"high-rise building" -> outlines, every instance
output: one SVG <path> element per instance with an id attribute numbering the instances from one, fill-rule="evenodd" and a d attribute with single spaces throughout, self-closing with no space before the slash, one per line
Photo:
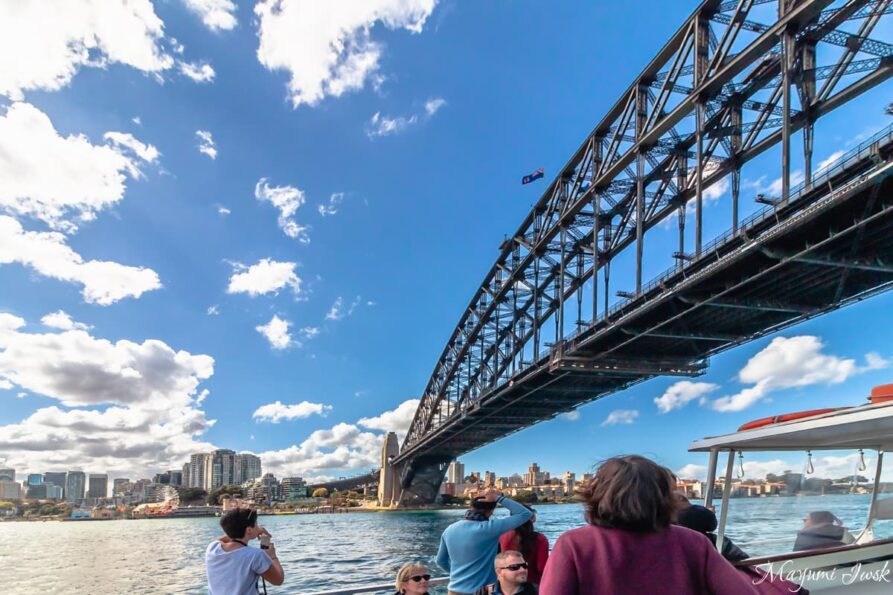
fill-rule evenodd
<path id="1" fill-rule="evenodd" d="M 46 498 L 56 500 L 63 500 L 63 488 L 52 483 L 46 483 L 42 485 L 45 489 L 46 494 Z"/>
<path id="2" fill-rule="evenodd" d="M 205 473 L 205 482 L 204 489 L 209 492 L 224 485 L 235 483 L 235 459 L 236 455 L 234 451 L 227 449 L 219 449 L 212 452 L 206 460 Z"/>
<path id="3" fill-rule="evenodd" d="M 123 495 L 127 490 L 130 486 L 130 482 L 129 478 L 117 478 L 113 480 L 113 496 Z"/>
<path id="4" fill-rule="evenodd" d="M 453 461 L 448 468 L 448 481 L 457 485 L 464 483 L 465 471 L 464 464 L 457 460 Z"/>
<path id="5" fill-rule="evenodd" d="M 241 483 L 259 478 L 263 475 L 261 461 L 260 457 L 250 453 L 240 453 L 236 458 L 238 470 L 238 476 L 234 478 L 233 483 Z"/>
<path id="6" fill-rule="evenodd" d="M 192 487 L 191 476 L 191 464 L 186 462 L 183 466 L 182 475 L 182 480 L 181 485 L 184 487 Z"/>
<path id="7" fill-rule="evenodd" d="M 540 471 L 538 464 L 534 462 L 530 466 L 524 476 L 524 481 L 525 485 L 530 486 L 542 485 L 548 478 L 548 474 Z"/>
<path id="8" fill-rule="evenodd" d="M 247 488 L 244 491 L 247 499 L 251 500 L 258 503 L 265 503 L 269 504 L 275 501 L 279 501 L 282 499 L 280 482 L 272 474 L 268 473 L 260 478 L 246 483 Z"/>
<path id="9" fill-rule="evenodd" d="M 63 496 L 60 496 L 60 500 L 64 495 L 64 489 L 66 482 L 66 472 L 48 472 L 43 474 L 43 479 L 44 483 L 51 483 L 56 486 L 63 490 Z"/>
<path id="10" fill-rule="evenodd" d="M 169 484 L 173 486 L 183 486 L 183 472 L 179 470 L 171 470 L 166 473 L 170 479 Z"/>
<path id="11" fill-rule="evenodd" d="M 282 479 L 280 483 L 282 498 L 286 501 L 291 501 L 307 497 L 307 493 L 306 482 L 300 477 L 287 477 Z"/>
<path id="12" fill-rule="evenodd" d="M 565 494 L 573 494 L 576 486 L 576 482 L 575 473 L 568 471 L 566 471 L 563 476 L 563 483 L 565 491 Z"/>
<path id="13" fill-rule="evenodd" d="M 26 482 L 27 486 L 35 486 L 43 484 L 43 478 L 42 474 L 34 474 L 32 473 L 27 476 Z"/>
<path id="14" fill-rule="evenodd" d="M 164 473 L 159 473 L 154 476 L 152 482 L 156 484 L 166 485 L 170 484 L 170 475 L 169 471 Z"/>
<path id="15" fill-rule="evenodd" d="M 0 479 L 0 500 L 15 500 L 21 498 L 21 486 L 19 483 L 12 480 L 4 479 Z"/>
<path id="16" fill-rule="evenodd" d="M 74 503 L 83 499 L 85 495 L 86 477 L 85 473 L 81 471 L 69 471 L 66 478 L 65 493 L 66 501 Z"/>
<path id="17" fill-rule="evenodd" d="M 89 479 L 87 497 L 90 498 L 108 498 L 108 474 L 90 474 Z"/>
<path id="18" fill-rule="evenodd" d="M 207 466 L 207 462 L 211 457 L 211 455 L 204 453 L 198 453 L 190 456 L 189 469 L 189 476 L 190 480 L 188 487 L 200 488 L 205 489 L 205 470 Z"/>
<path id="19" fill-rule="evenodd" d="M 11 481 L 15 481 L 15 470 L 11 468 L 0 468 L 0 481 L 5 480 Z"/>
<path id="20" fill-rule="evenodd" d="M 44 499 L 48 498 L 47 493 L 48 484 L 39 483 L 41 484 L 27 484 L 27 490 L 25 496 L 28 499 Z"/>

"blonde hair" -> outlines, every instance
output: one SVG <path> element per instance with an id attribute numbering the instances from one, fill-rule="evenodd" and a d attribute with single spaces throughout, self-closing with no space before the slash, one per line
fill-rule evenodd
<path id="1" fill-rule="evenodd" d="M 407 563 L 398 570 L 396 577 L 396 588 L 398 593 L 402 593 L 402 584 L 407 581 L 413 576 L 419 574 L 427 574 L 428 569 L 425 565 L 414 563 Z"/>
<path id="2" fill-rule="evenodd" d="M 494 560 L 494 567 L 499 568 L 502 563 L 504 563 L 507 558 L 514 557 L 518 557 L 524 560 L 524 556 L 521 552 L 513 550 L 506 550 L 497 554 Z"/>

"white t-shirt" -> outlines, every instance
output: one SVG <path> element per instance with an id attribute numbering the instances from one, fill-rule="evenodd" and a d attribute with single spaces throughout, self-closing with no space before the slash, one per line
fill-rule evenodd
<path id="1" fill-rule="evenodd" d="M 258 548 L 250 547 L 239 547 L 229 552 L 223 549 L 222 544 L 218 539 L 210 543 L 206 551 L 206 563 L 209 591 L 211 595 L 257 595 L 256 584 L 259 576 L 270 568 L 272 561 L 267 554 Z"/>

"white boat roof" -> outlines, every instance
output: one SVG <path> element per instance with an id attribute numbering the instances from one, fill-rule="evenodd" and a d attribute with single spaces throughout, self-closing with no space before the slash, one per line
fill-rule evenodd
<path id="1" fill-rule="evenodd" d="M 742 451 L 831 450 L 860 448 L 889 451 L 893 449 L 893 401 L 854 407 L 787 422 L 769 424 L 762 427 L 694 441 L 689 448 L 690 453 L 714 450 L 725 451 L 731 450 Z"/>

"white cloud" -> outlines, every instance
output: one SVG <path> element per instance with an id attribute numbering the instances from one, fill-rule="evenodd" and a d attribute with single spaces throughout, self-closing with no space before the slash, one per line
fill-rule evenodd
<path id="1" fill-rule="evenodd" d="M 618 409 L 611 412 L 602 423 L 601 426 L 603 427 L 620 424 L 633 424 L 639 415 L 637 410 Z"/>
<path id="2" fill-rule="evenodd" d="M 204 62 L 198 63 L 180 62 L 179 67 L 181 73 L 196 82 L 203 83 L 213 81 L 216 74 L 214 70 L 209 64 Z"/>
<path id="3" fill-rule="evenodd" d="M 216 159 L 218 153 L 211 131 L 197 130 L 195 133 L 199 140 L 198 148 L 200 153 L 205 154 L 213 160 Z"/>
<path id="4" fill-rule="evenodd" d="M 576 410 L 572 411 L 566 412 L 559 415 L 562 419 L 569 421 L 576 421 L 580 419 L 580 412 Z"/>
<path id="5" fill-rule="evenodd" d="M 386 432 L 392 431 L 404 436 L 408 430 L 419 404 L 419 399 L 408 399 L 400 404 L 396 409 L 386 412 L 376 417 L 367 418 L 363 418 L 358 421 L 358 425 L 368 429 L 385 431 Z"/>
<path id="6" fill-rule="evenodd" d="M 214 316 L 219 315 L 219 309 L 217 305 L 213 305 L 209 307 L 208 307 L 206 311 L 207 316 L 208 315 L 212 315 Z"/>
<path id="7" fill-rule="evenodd" d="M 693 382 L 685 380 L 677 382 L 672 385 L 666 390 L 662 396 L 654 399 L 660 413 L 667 413 L 675 409 L 683 407 L 693 400 L 698 399 L 719 388 L 717 384 L 702 382 Z"/>
<path id="8" fill-rule="evenodd" d="M 767 177 L 763 175 L 755 181 L 747 183 L 757 194 L 763 194 L 768 198 L 772 198 L 776 199 L 781 197 L 783 181 L 781 177 L 775 179 L 767 184 L 766 181 Z M 790 183 L 792 188 L 805 180 L 805 173 L 801 170 L 793 170 L 790 175 Z"/>
<path id="9" fill-rule="evenodd" d="M 162 341 L 150 339 L 140 344 L 125 340 L 114 342 L 93 337 L 84 330 L 70 330 L 57 333 L 22 333 L 26 320 L 6 313 L 0 314 L 0 376 L 25 390 L 55 399 L 70 407 L 105 404 L 138 405 L 146 407 L 188 404 L 199 383 L 213 374 L 214 359 L 205 355 L 192 355 L 184 351 L 175 351 Z"/>
<path id="10" fill-rule="evenodd" d="M 415 114 L 410 117 L 391 117 L 383 116 L 377 111 L 372 117 L 366 127 L 366 135 L 370 138 L 399 134 L 418 122 L 418 118 Z"/>
<path id="11" fill-rule="evenodd" d="M 217 205 L 217 211 L 219 215 L 225 216 L 231 214 L 231 210 L 230 209 L 226 207 L 221 205 Z"/>
<path id="12" fill-rule="evenodd" d="M 131 119 L 131 120 L 133 123 L 139 126 L 143 125 L 142 124 L 141 118 L 138 116 L 136 116 Z"/>
<path id="13" fill-rule="evenodd" d="M 810 476 L 820 478 L 835 479 L 852 476 L 861 456 L 857 453 L 842 454 L 835 453 L 824 455 L 813 455 L 814 472 Z M 807 460 L 805 455 L 796 460 L 773 459 L 766 461 L 760 461 L 748 460 L 746 455 L 743 463 L 744 479 L 762 480 L 769 474 L 781 475 L 788 471 L 799 473 L 805 471 Z M 707 467 L 699 464 L 687 464 L 675 472 L 676 476 L 681 479 L 696 479 L 702 481 L 707 481 Z M 866 455 L 865 462 L 869 470 L 874 468 L 875 461 Z M 738 473 L 738 460 L 735 464 L 735 472 Z M 718 478 L 722 472 L 718 471 Z"/>
<path id="14" fill-rule="evenodd" d="M 67 313 L 62 310 L 57 311 L 46 315 L 41 318 L 41 322 L 44 326 L 64 330 L 88 330 L 93 327 L 89 325 L 74 321 Z"/>
<path id="15" fill-rule="evenodd" d="M 338 193 L 333 193 L 330 197 L 328 204 L 323 205 L 323 204 L 318 205 L 318 212 L 322 217 L 331 216 L 337 214 L 339 206 L 343 201 L 345 195 L 342 191 Z"/>
<path id="16" fill-rule="evenodd" d="M 26 266 L 47 277 L 82 285 L 82 295 L 85 301 L 106 306 L 128 297 L 138 298 L 145 292 L 161 288 L 161 282 L 156 272 L 148 268 L 123 265 L 115 262 L 94 260 L 86 261 L 66 244 L 66 236 L 57 232 L 35 232 L 25 231 L 19 222 L 9 216 L 0 216 L 0 265 L 16 263 Z"/>
<path id="17" fill-rule="evenodd" d="M 265 422 L 278 423 L 283 420 L 290 420 L 310 417 L 312 414 L 325 416 L 328 412 L 332 410 L 332 406 L 305 401 L 295 404 L 286 405 L 277 400 L 273 403 L 267 404 L 260 407 L 253 413 L 253 418 L 259 422 Z"/>
<path id="18" fill-rule="evenodd" d="M 316 327 L 304 327 L 299 330 L 299 333 L 306 339 L 312 339 L 319 335 L 320 329 Z"/>
<path id="19" fill-rule="evenodd" d="M 234 14 L 238 8 L 232 0 L 183 0 L 187 8 L 201 18 L 204 25 L 213 31 L 228 30 L 234 29 L 238 22 Z"/>
<path id="20" fill-rule="evenodd" d="M 42 0 L 38 2 L 0 2 L 0 94 L 20 100 L 24 91 L 40 89 L 52 91 L 66 87 L 81 66 L 100 67 L 120 63 L 149 74 L 157 75 L 173 66 L 176 61 L 163 49 L 164 25 L 149 0 Z"/>
<path id="21" fill-rule="evenodd" d="M 419 34 L 438 0 L 367 0 L 359 3 L 349 0 L 332 0 L 324 3 L 313 0 L 261 0 L 255 7 L 258 23 L 259 45 L 257 55 L 261 64 L 271 71 L 284 70 L 289 74 L 288 91 L 293 106 L 315 105 L 328 96 L 340 97 L 344 92 L 360 90 L 377 72 L 384 45 L 371 38 L 372 27 L 379 22 L 391 30 L 404 29 Z"/>
<path id="22" fill-rule="evenodd" d="M 345 311 L 343 299 L 340 295 L 335 300 L 329 311 L 328 311 L 324 319 L 335 321 L 341 320 L 352 315 L 361 302 L 361 296 L 357 296 L 349 305 Z"/>
<path id="23" fill-rule="evenodd" d="M 257 326 L 256 330 L 261 334 L 269 341 L 272 348 L 278 350 L 283 350 L 295 344 L 289 332 L 290 322 L 280 318 L 275 314 L 267 324 Z"/>
<path id="24" fill-rule="evenodd" d="M 310 480 L 364 472 L 379 465 L 381 449 L 386 431 L 394 431 L 401 435 L 407 431 L 418 402 L 413 398 L 402 403 L 395 409 L 374 417 L 361 419 L 356 424 L 340 423 L 330 428 L 315 431 L 301 443 L 284 449 L 259 453 L 263 461 L 265 470 L 280 476 L 301 475 Z"/>
<path id="25" fill-rule="evenodd" d="M 859 367 L 855 360 L 822 353 L 824 345 L 818 337 L 805 335 L 792 337 L 777 337 L 767 346 L 751 358 L 737 376 L 740 382 L 753 385 L 733 395 L 724 396 L 712 402 L 712 408 L 722 412 L 734 412 L 743 410 L 764 399 L 772 392 L 783 389 L 821 384 L 831 385 L 840 384 L 855 374 L 887 367 L 891 363 L 875 353 L 866 356 L 866 366 Z"/>
<path id="26" fill-rule="evenodd" d="M 10 382 L 4 379 L 0 379 L 0 390 L 10 390 L 12 389 L 14 385 Z"/>
<path id="27" fill-rule="evenodd" d="M 240 293 L 246 293 L 253 297 L 269 293 L 276 293 L 287 285 L 297 297 L 301 292 L 301 280 L 296 273 L 297 262 L 279 262 L 265 257 L 257 263 L 248 267 L 239 263 L 234 263 L 234 273 L 230 278 L 227 292 L 231 294 Z"/>
<path id="28" fill-rule="evenodd" d="M 287 236 L 297 240 L 303 244 L 309 244 L 310 240 L 308 234 L 309 226 L 303 226 L 298 224 L 295 219 L 296 212 L 305 202 L 304 192 L 293 186 L 269 186 L 265 177 L 257 182 L 255 189 L 255 198 L 262 202 L 269 202 L 280 211 L 278 222 L 279 226 Z"/>
<path id="29" fill-rule="evenodd" d="M 701 481 L 705 481 L 707 476 L 707 467 L 702 465 L 694 464 L 688 464 L 674 472 L 678 479 L 696 479 Z"/>
<path id="30" fill-rule="evenodd" d="M 815 171 L 817 172 L 822 170 L 836 162 L 846 153 L 843 149 L 835 151 L 825 159 L 821 161 Z"/>
<path id="31" fill-rule="evenodd" d="M 425 112 L 429 117 L 434 115 L 443 107 L 447 104 L 446 100 L 442 98 L 432 98 L 427 101 L 425 105 Z"/>
<path id="32" fill-rule="evenodd" d="M 141 176 L 140 164 L 155 162 L 158 157 L 157 148 L 139 141 L 129 134 L 117 132 L 106 132 L 107 145 L 93 145 L 84 135 L 60 137 L 47 115 L 28 103 L 13 103 L 0 119 L 0 208 L 17 215 L 37 218 L 53 228 L 71 232 L 77 230 L 77 221 L 93 220 L 98 212 L 120 201 L 124 197 L 126 177 L 137 178 Z"/>
<path id="33" fill-rule="evenodd" d="M 0 314 L 0 381 L 58 401 L 69 407 L 110 406 L 103 409 L 64 410 L 54 406 L 41 408 L 19 423 L 0 426 L 0 449 L 8 463 L 19 469 L 37 472 L 52 468 L 77 469 L 89 464 L 89 470 L 134 477 L 149 476 L 160 469 L 179 468 L 191 453 L 211 450 L 213 446 L 195 439 L 213 425 L 197 407 L 203 394 L 195 396 L 199 383 L 213 375 L 214 360 L 208 356 L 176 351 L 159 340 L 149 339 L 140 344 L 125 340 L 114 342 L 92 336 L 84 330 L 71 330 L 55 333 L 24 333 L 25 320 L 8 314 Z"/>

